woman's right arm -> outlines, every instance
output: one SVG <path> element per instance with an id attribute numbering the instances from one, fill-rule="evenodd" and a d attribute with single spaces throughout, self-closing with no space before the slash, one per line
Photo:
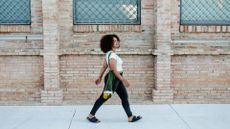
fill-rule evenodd
<path id="1" fill-rule="evenodd" d="M 116 60 L 114 59 L 110 59 L 109 64 L 110 62 L 110 66 L 113 72 L 118 79 L 121 80 L 124 85 L 124 86 L 129 87 L 130 85 L 128 81 L 123 77 L 122 77 L 118 71 L 117 72 L 116 65 Z"/>

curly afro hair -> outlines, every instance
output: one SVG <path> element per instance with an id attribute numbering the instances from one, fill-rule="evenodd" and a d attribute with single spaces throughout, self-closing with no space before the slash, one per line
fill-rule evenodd
<path id="1" fill-rule="evenodd" d="M 101 38 L 100 42 L 100 46 L 101 50 L 105 53 L 112 50 L 113 44 L 114 43 L 113 38 L 115 37 L 120 43 L 120 40 L 118 36 L 114 34 L 110 34 L 112 35 L 105 35 Z"/>

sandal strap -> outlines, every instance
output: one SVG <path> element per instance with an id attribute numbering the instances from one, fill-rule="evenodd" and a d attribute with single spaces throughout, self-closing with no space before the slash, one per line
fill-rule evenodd
<path id="1" fill-rule="evenodd" d="M 135 122 L 141 119 L 143 117 L 139 116 L 133 116 L 132 120 L 129 122 Z"/>

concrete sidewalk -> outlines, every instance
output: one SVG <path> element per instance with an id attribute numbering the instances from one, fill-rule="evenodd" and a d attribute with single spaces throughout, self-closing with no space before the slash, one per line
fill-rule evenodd
<path id="1" fill-rule="evenodd" d="M 85 119 L 93 105 L 85 106 L 0 106 L 0 129 L 230 129 L 230 104 L 191 104 L 189 105 L 185 104 L 182 105 L 131 105 L 132 110 L 133 114 L 142 115 L 143 119 L 135 123 L 128 123 L 125 113 L 121 105 L 104 105 L 98 110 L 97 116 L 102 122 L 98 124 L 90 123 Z"/>

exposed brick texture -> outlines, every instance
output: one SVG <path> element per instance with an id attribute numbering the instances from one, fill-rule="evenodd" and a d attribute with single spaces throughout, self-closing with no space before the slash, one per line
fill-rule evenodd
<path id="1" fill-rule="evenodd" d="M 17 103 L 29 103 L 40 102 L 41 96 L 40 90 L 42 89 L 43 81 L 43 62 L 42 57 L 36 56 L 0 56 L 0 103 L 3 104 L 12 103 L 10 104 Z"/>
<path id="2" fill-rule="evenodd" d="M 229 88 L 230 80 L 229 81 L 230 75 L 230 68 L 230 56 L 225 56 L 221 55 L 217 56 L 191 56 L 176 56 L 172 58 L 172 86 L 174 89 L 174 102 L 177 103 L 186 103 L 184 102 L 193 103 L 229 103 L 230 101 L 229 96 L 230 98 L 230 92 Z"/>
<path id="3" fill-rule="evenodd" d="M 131 104 L 180 103 L 230 103 L 230 26 L 182 26 L 179 24 L 180 18 L 180 10 L 179 6 L 180 0 L 141 0 L 141 25 L 73 25 L 73 0 L 31 0 L 31 9 L 32 21 L 31 25 L 18 25 L 14 26 L 10 25 L 0 25 L 0 105 L 52 105 L 93 104 L 102 91 L 102 87 L 95 86 L 94 82 L 99 73 L 104 56 L 99 47 L 99 42 L 102 35 L 115 33 L 121 38 L 121 48 L 117 52 L 124 61 L 124 77 L 128 79 L 131 85 L 128 89 L 129 97 Z M 107 102 L 107 104 L 120 104 L 119 97 L 115 94 L 112 99 Z"/>
<path id="4" fill-rule="evenodd" d="M 58 14 L 58 7 L 59 1 L 57 0 L 52 0 L 46 1 L 48 0 L 42 0 L 43 14 L 43 30 L 44 40 L 43 38 L 44 46 L 44 51 L 43 55 L 44 63 L 44 89 L 41 93 L 41 102 L 44 103 L 52 103 L 56 104 L 58 103 L 62 103 L 63 97 L 63 93 L 61 89 L 60 91 L 60 87 L 59 58 L 59 35 Z"/>

